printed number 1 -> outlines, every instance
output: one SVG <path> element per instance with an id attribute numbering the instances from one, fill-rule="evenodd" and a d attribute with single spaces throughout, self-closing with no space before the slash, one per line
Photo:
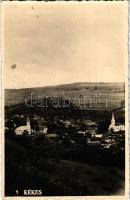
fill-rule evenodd
<path id="1" fill-rule="evenodd" d="M 18 190 L 16 190 L 16 194 L 18 194 Z"/>

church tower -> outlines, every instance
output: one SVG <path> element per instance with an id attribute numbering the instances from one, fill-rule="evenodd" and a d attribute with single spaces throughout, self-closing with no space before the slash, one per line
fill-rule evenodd
<path id="1" fill-rule="evenodd" d="M 109 131 L 114 129 L 115 127 L 115 119 L 113 111 L 112 113 L 111 124 L 110 124 L 108 129 Z"/>
<path id="2" fill-rule="evenodd" d="M 115 120 L 113 112 L 112 113 L 111 125 L 115 125 Z"/>
<path id="3" fill-rule="evenodd" d="M 29 117 L 27 119 L 27 124 L 26 125 L 28 133 L 31 134 L 31 127 Z"/>

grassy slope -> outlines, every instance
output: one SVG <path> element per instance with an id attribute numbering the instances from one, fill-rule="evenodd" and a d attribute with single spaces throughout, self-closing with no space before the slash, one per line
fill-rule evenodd
<path id="1" fill-rule="evenodd" d="M 29 157 L 25 149 L 24 149 L 13 142 L 9 140 L 7 140 L 6 148 L 8 149 L 8 160 L 6 163 L 6 195 L 14 195 L 15 190 L 20 189 L 43 189 L 43 196 L 67 195 L 115 195 L 124 195 L 124 172 L 118 170 L 114 168 L 111 168 L 80 163 L 66 160 L 62 160 L 54 164 L 53 165 L 49 159 L 41 159 L 40 162 L 33 166 Z M 20 155 L 24 153 L 25 158 L 22 160 L 20 159 Z M 14 173 L 11 172 L 15 170 L 15 179 L 14 177 Z M 16 160 L 19 159 L 19 161 Z"/>
<path id="2" fill-rule="evenodd" d="M 124 100 L 124 83 L 72 83 L 74 84 L 70 84 L 55 86 L 43 87 L 37 88 L 17 89 L 11 89 L 5 90 L 5 105 L 15 105 L 17 104 L 24 103 L 25 98 L 30 98 L 31 92 L 33 92 L 33 97 L 40 97 L 44 98 L 46 96 L 57 96 L 65 98 L 84 98 L 85 95 L 87 99 L 93 98 L 96 94 L 100 94 L 100 97 L 102 101 L 106 100 L 106 98 L 109 102 L 109 108 L 116 108 L 120 106 L 121 99 L 122 100 Z"/>

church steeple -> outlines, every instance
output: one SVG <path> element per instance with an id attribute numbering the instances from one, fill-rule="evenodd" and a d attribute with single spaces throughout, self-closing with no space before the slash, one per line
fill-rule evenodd
<path id="1" fill-rule="evenodd" d="M 112 113 L 111 124 L 110 123 L 108 130 L 111 131 L 109 130 L 114 130 L 115 126 L 115 119 L 113 111 Z"/>
<path id="2" fill-rule="evenodd" d="M 112 114 L 111 125 L 115 125 L 115 119 L 113 111 Z"/>
<path id="3" fill-rule="evenodd" d="M 27 117 L 26 126 L 29 134 L 31 134 L 31 128 L 30 121 L 29 117 Z"/>

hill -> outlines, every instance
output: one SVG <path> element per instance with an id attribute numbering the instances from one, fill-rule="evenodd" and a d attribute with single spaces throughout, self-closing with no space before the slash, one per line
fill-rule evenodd
<path id="1" fill-rule="evenodd" d="M 91 107 L 90 104 L 90 100 L 92 103 L 95 98 L 99 100 L 100 100 L 101 104 L 104 104 L 104 106 L 99 106 L 101 110 L 102 109 L 105 109 L 106 102 L 108 103 L 108 108 L 106 108 L 107 109 L 113 109 L 120 108 L 122 103 L 123 101 L 124 103 L 125 95 L 125 90 L 124 83 L 94 83 L 90 82 L 92 83 L 76 83 L 61 85 L 53 86 L 41 87 L 33 88 L 13 89 L 5 89 L 5 105 L 8 106 L 22 104 L 25 102 L 25 99 L 31 99 L 31 93 L 34 99 L 40 98 L 51 97 L 59 97 L 67 99 L 73 99 L 73 105 L 78 106 L 80 100 L 81 108 L 85 97 L 86 107 Z"/>

